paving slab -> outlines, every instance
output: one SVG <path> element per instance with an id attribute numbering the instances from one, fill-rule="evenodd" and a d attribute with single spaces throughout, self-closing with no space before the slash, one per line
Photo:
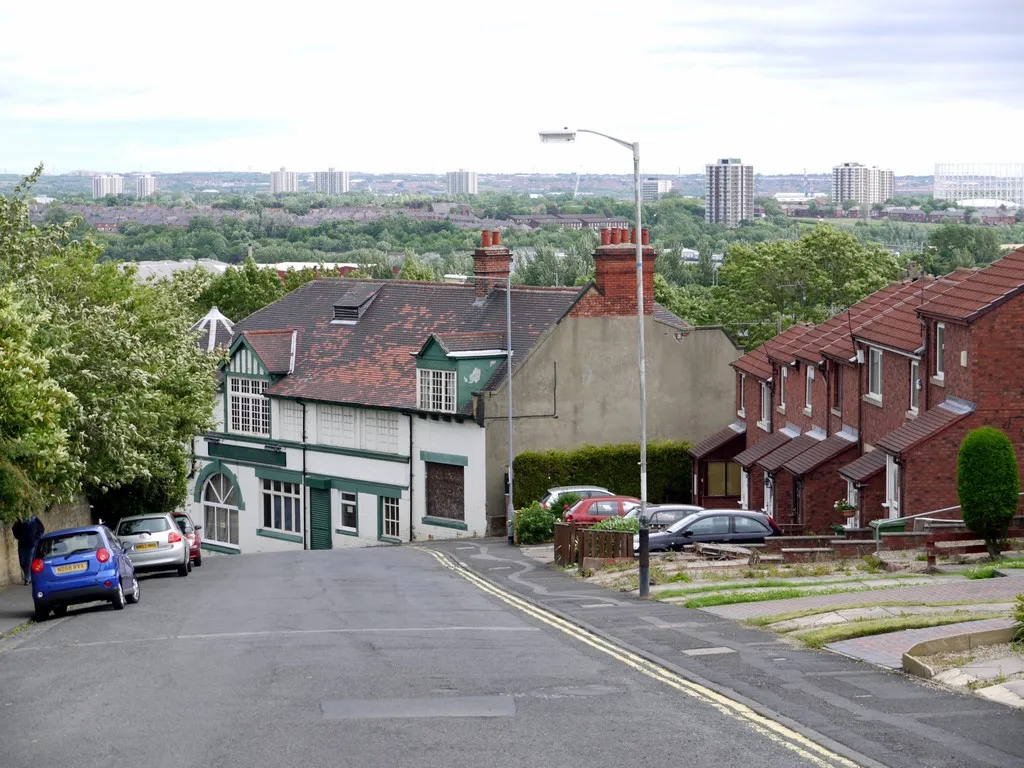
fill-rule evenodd
<path id="1" fill-rule="evenodd" d="M 6 588 L 0 588 L 0 637 L 30 620 L 33 612 L 33 605 L 30 587 L 17 584 Z"/>
<path id="2" fill-rule="evenodd" d="M 962 671 L 980 680 L 988 680 L 1004 676 L 1010 676 L 1024 672 L 1024 655 L 1020 654 L 1011 655 L 992 660 L 967 664 L 960 667 Z"/>
<path id="3" fill-rule="evenodd" d="M 826 645 L 826 649 L 890 669 L 900 669 L 902 665 L 902 655 L 917 643 L 965 633 L 1007 628 L 1015 624 L 1011 618 L 995 618 L 991 619 L 963 622 L 934 627 L 899 631 L 836 642 Z"/>

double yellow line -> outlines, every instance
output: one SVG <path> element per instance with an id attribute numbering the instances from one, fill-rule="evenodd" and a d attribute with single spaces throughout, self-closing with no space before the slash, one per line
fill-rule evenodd
<path id="1" fill-rule="evenodd" d="M 524 613 L 619 661 L 629 667 L 682 693 L 711 706 L 723 714 L 741 722 L 763 736 L 795 753 L 809 762 L 822 768 L 859 768 L 858 764 L 820 745 L 799 733 L 754 711 L 747 706 L 704 686 L 692 682 L 638 655 L 611 643 L 594 634 L 524 600 L 496 586 L 463 568 L 441 553 L 428 549 L 424 549 L 443 566 L 463 577 L 479 589 Z"/>

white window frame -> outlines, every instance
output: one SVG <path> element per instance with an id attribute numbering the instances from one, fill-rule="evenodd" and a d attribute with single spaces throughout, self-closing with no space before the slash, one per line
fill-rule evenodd
<path id="1" fill-rule="evenodd" d="M 339 517 L 339 530 L 347 533 L 358 534 L 358 524 L 359 520 L 358 507 L 358 494 L 342 490 L 339 494 L 340 504 L 339 508 L 340 512 Z M 350 526 L 345 524 L 346 508 L 350 508 L 352 513 L 355 517 L 355 526 Z"/>
<path id="2" fill-rule="evenodd" d="M 289 400 L 279 400 L 279 439 L 297 442 L 304 442 L 302 426 L 302 404 Z"/>
<path id="3" fill-rule="evenodd" d="M 239 508 L 237 504 L 238 489 L 228 476 L 219 473 L 210 476 L 206 481 L 203 490 L 204 525 L 203 539 L 237 548 L 239 544 Z M 226 524 L 227 539 L 218 538 L 217 518 L 223 518 Z M 236 540 L 231 542 L 232 530 Z M 218 487 L 217 478 L 221 478 L 219 485 L 224 487 Z M 233 499 L 235 503 L 229 503 Z"/>
<path id="4" fill-rule="evenodd" d="M 769 431 L 769 422 L 771 405 L 770 392 L 767 383 L 761 381 L 760 386 L 760 391 L 761 401 L 760 405 L 761 411 L 760 418 L 756 424 L 764 431 Z"/>
<path id="5" fill-rule="evenodd" d="M 935 346 L 935 378 L 940 381 L 944 380 L 945 369 L 944 362 L 945 332 L 945 323 L 936 323 Z"/>
<path id="6" fill-rule="evenodd" d="M 804 413 L 809 416 L 812 412 L 813 406 L 813 386 L 815 378 L 815 368 L 807 364 L 805 374 L 805 402 Z"/>
<path id="7" fill-rule="evenodd" d="M 303 525 L 302 485 L 298 483 L 260 478 L 261 501 L 260 510 L 260 525 L 261 529 L 302 536 Z M 292 519 L 291 526 L 287 525 L 286 511 L 287 507 L 291 507 Z M 281 502 L 276 512 L 279 516 L 279 523 L 275 518 L 275 508 L 277 499 Z M 266 517 L 269 511 L 270 517 L 269 524 Z"/>
<path id="8" fill-rule="evenodd" d="M 856 483 L 851 480 L 847 480 L 847 484 L 846 501 L 856 508 L 852 515 L 847 518 L 846 525 L 850 528 L 859 528 L 861 516 L 859 493 Z"/>
<path id="9" fill-rule="evenodd" d="M 746 414 L 745 407 L 745 385 L 746 373 L 740 373 L 739 378 L 739 406 L 737 411 L 737 415 L 742 418 L 745 418 Z"/>
<path id="10" fill-rule="evenodd" d="M 883 387 L 882 350 L 871 346 L 868 350 L 868 396 L 871 398 L 881 402 L 882 398 Z M 876 372 L 877 374 L 877 388 L 876 390 L 874 380 Z"/>
<path id="11" fill-rule="evenodd" d="M 246 378 L 229 375 L 227 389 L 229 418 L 228 431 L 232 433 L 265 437 L 270 438 L 270 402 L 264 393 L 270 383 L 264 379 Z"/>
<path id="12" fill-rule="evenodd" d="M 788 381 L 788 366 L 782 365 L 780 371 L 780 380 L 779 403 L 778 410 L 784 414 L 786 411 L 786 392 Z"/>
<path id="13" fill-rule="evenodd" d="M 749 474 L 746 469 L 741 467 L 740 482 L 740 498 L 739 503 L 740 509 L 747 510 L 749 507 Z"/>
<path id="14" fill-rule="evenodd" d="M 456 412 L 456 372 L 433 369 L 418 369 L 417 384 L 417 400 L 420 410 L 452 413 Z"/>
<path id="15" fill-rule="evenodd" d="M 895 519 L 900 517 L 901 510 L 900 487 L 900 468 L 893 456 L 887 454 L 886 463 L 886 504 L 889 519 Z"/>
<path id="16" fill-rule="evenodd" d="M 381 505 L 381 537 L 391 539 L 401 539 L 401 512 L 400 499 L 396 497 L 381 497 L 380 501 Z"/>
<path id="17" fill-rule="evenodd" d="M 920 395 L 920 390 L 918 387 L 918 382 L 920 378 L 920 361 L 913 359 L 910 363 L 910 389 L 909 412 L 916 415 L 919 411 Z"/>

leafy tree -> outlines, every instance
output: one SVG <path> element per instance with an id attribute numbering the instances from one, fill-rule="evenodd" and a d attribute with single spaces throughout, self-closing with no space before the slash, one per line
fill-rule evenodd
<path id="1" fill-rule="evenodd" d="M 933 230 L 928 239 L 928 245 L 936 250 L 934 266 L 938 273 L 947 272 L 964 261 L 964 253 L 971 259 L 968 266 L 989 264 L 1000 257 L 1000 237 L 995 229 L 986 227 L 972 226 L 957 222 L 948 222 L 940 225 Z"/>
<path id="2" fill-rule="evenodd" d="M 215 278 L 200 296 L 201 305 L 208 307 L 217 306 L 232 322 L 237 322 L 282 297 L 285 293 L 285 287 L 275 270 L 259 267 L 254 260 L 247 258 L 240 267 L 230 267 L 221 275 Z"/>
<path id="3" fill-rule="evenodd" d="M 998 558 L 1001 550 L 1001 542 L 1018 508 L 1020 488 L 1020 478 L 1014 446 L 1005 433 L 992 427 L 981 427 L 968 433 L 962 442 L 958 457 L 957 488 L 964 522 L 970 531 L 984 538 L 990 556 L 994 559 Z"/>
<path id="4" fill-rule="evenodd" d="M 404 280 L 433 281 L 435 277 L 433 270 L 427 265 L 421 262 L 413 252 L 408 252 L 402 264 L 398 277 Z"/>

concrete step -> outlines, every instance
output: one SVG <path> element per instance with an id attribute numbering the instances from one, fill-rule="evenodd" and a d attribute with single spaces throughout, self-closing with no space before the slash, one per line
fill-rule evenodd
<path id="1" fill-rule="evenodd" d="M 835 560 L 835 553 L 830 547 L 806 547 L 804 548 L 782 548 L 781 553 L 783 562 L 790 563 L 809 563 Z"/>
<path id="2" fill-rule="evenodd" d="M 830 547 L 833 551 L 838 559 L 857 559 L 865 555 L 875 553 L 877 546 L 875 542 L 870 540 L 865 541 L 859 540 L 841 539 L 837 539 L 830 542 Z"/>

